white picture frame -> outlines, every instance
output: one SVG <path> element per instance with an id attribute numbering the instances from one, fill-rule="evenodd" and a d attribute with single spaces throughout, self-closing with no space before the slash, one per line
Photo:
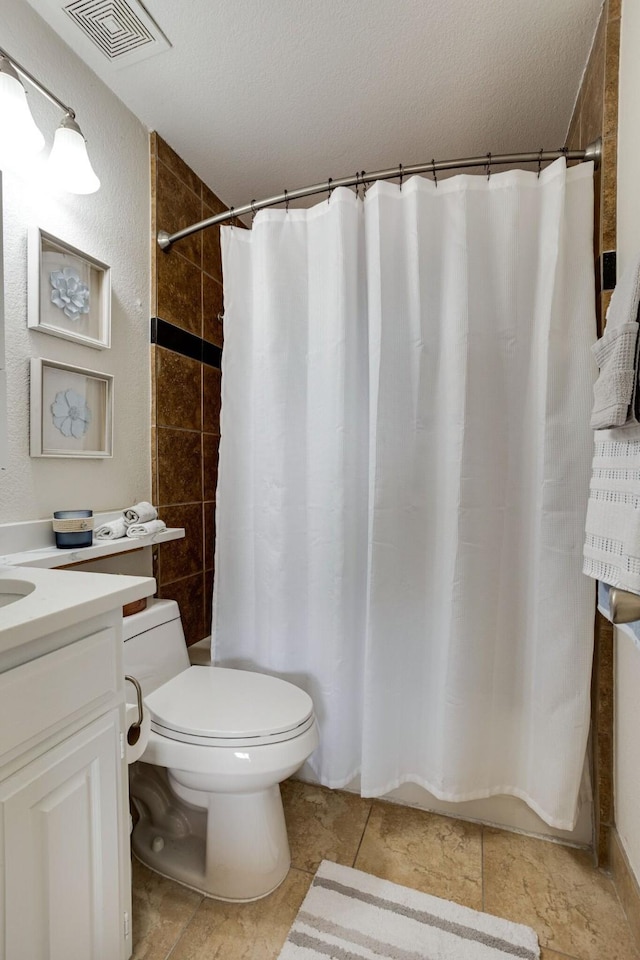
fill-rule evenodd
<path id="1" fill-rule="evenodd" d="M 34 457 L 95 459 L 113 457 L 113 375 L 42 358 L 32 358 L 30 362 L 30 455 Z"/>
<path id="2" fill-rule="evenodd" d="M 111 267 L 36 226 L 29 228 L 28 245 L 28 328 L 79 343 L 95 349 L 109 349 L 111 344 Z"/>

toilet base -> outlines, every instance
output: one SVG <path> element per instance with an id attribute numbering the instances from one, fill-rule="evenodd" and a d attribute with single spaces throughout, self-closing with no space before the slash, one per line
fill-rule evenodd
<path id="1" fill-rule="evenodd" d="M 156 872 L 215 899 L 244 902 L 260 899 L 275 890 L 285 879 L 290 865 L 290 856 L 282 803 L 278 784 L 256 792 L 244 794 L 205 794 L 181 787 L 164 769 L 140 763 L 131 779 L 131 794 L 140 816 L 132 835 L 133 852 L 140 861 Z M 202 801 L 207 801 L 207 809 L 202 808 Z"/>
<path id="2" fill-rule="evenodd" d="M 287 877 L 286 873 L 282 878 L 274 887 L 258 896 L 243 899 L 222 897 L 218 895 L 214 896 L 206 890 L 192 884 L 183 879 L 179 879 L 172 874 L 166 873 L 138 855 L 134 847 L 133 852 L 135 859 L 160 876 L 173 881 L 206 897 L 224 902 L 237 903 L 249 903 L 257 901 L 264 898 L 279 888 Z"/>

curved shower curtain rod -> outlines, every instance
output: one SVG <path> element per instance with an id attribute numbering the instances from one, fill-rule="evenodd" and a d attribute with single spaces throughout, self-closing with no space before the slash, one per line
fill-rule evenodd
<path id="1" fill-rule="evenodd" d="M 542 163 L 555 160 L 563 155 L 567 160 L 592 161 L 598 166 L 602 152 L 602 142 L 600 137 L 582 150 L 569 150 L 565 148 L 554 151 L 541 150 L 530 153 L 494 155 L 489 153 L 484 156 L 442 161 L 433 160 L 429 163 L 404 166 L 368 173 L 364 171 L 353 176 L 339 179 L 330 178 L 326 181 L 261 200 L 255 201 L 238 208 L 232 207 L 224 213 L 213 216 L 184 228 L 172 234 L 160 229 L 157 235 L 157 242 L 162 250 L 168 251 L 174 243 L 204 229 L 250 213 L 254 215 L 258 210 L 316 194 L 328 192 L 330 197 L 332 191 L 338 187 L 363 186 L 374 181 L 400 178 L 401 184 L 404 177 L 431 171 L 435 178 L 438 171 L 457 168 L 485 166 L 489 175 L 493 166 L 538 162 L 538 174 Z"/>

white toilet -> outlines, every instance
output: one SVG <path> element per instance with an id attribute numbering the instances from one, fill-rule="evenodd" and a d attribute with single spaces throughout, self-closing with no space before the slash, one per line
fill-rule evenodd
<path id="1" fill-rule="evenodd" d="M 291 683 L 266 675 L 211 666 L 190 666 L 177 603 L 170 600 L 154 600 L 143 612 L 124 618 L 124 673 L 138 678 L 151 719 L 151 733 L 140 762 L 130 766 L 130 790 L 139 818 L 133 832 L 133 849 L 138 858 L 154 870 L 216 899 L 247 901 L 266 896 L 284 880 L 291 862 L 279 784 L 302 765 L 320 742 L 311 697 Z"/>

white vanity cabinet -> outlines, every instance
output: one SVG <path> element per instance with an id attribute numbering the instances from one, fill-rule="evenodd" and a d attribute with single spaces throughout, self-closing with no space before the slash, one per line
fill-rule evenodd
<path id="1" fill-rule="evenodd" d="M 120 777 L 117 760 L 119 717 L 117 709 L 88 725 L 0 784 L 0 807 L 3 823 L 2 841 L 5 890 L 5 958 L 118 958 L 131 952 L 124 950 L 118 857 L 119 839 L 122 827 L 119 812 Z"/>
<path id="2" fill-rule="evenodd" d="M 125 752 L 125 707 L 120 594 L 112 583 L 114 609 L 13 648 L 12 658 L 3 660 L 0 646 L 0 960 L 124 960 L 131 955 L 131 910 L 128 785 Z M 147 584 L 138 594 L 151 593 L 155 584 L 150 578 L 106 577 L 106 581 L 136 581 Z"/>

